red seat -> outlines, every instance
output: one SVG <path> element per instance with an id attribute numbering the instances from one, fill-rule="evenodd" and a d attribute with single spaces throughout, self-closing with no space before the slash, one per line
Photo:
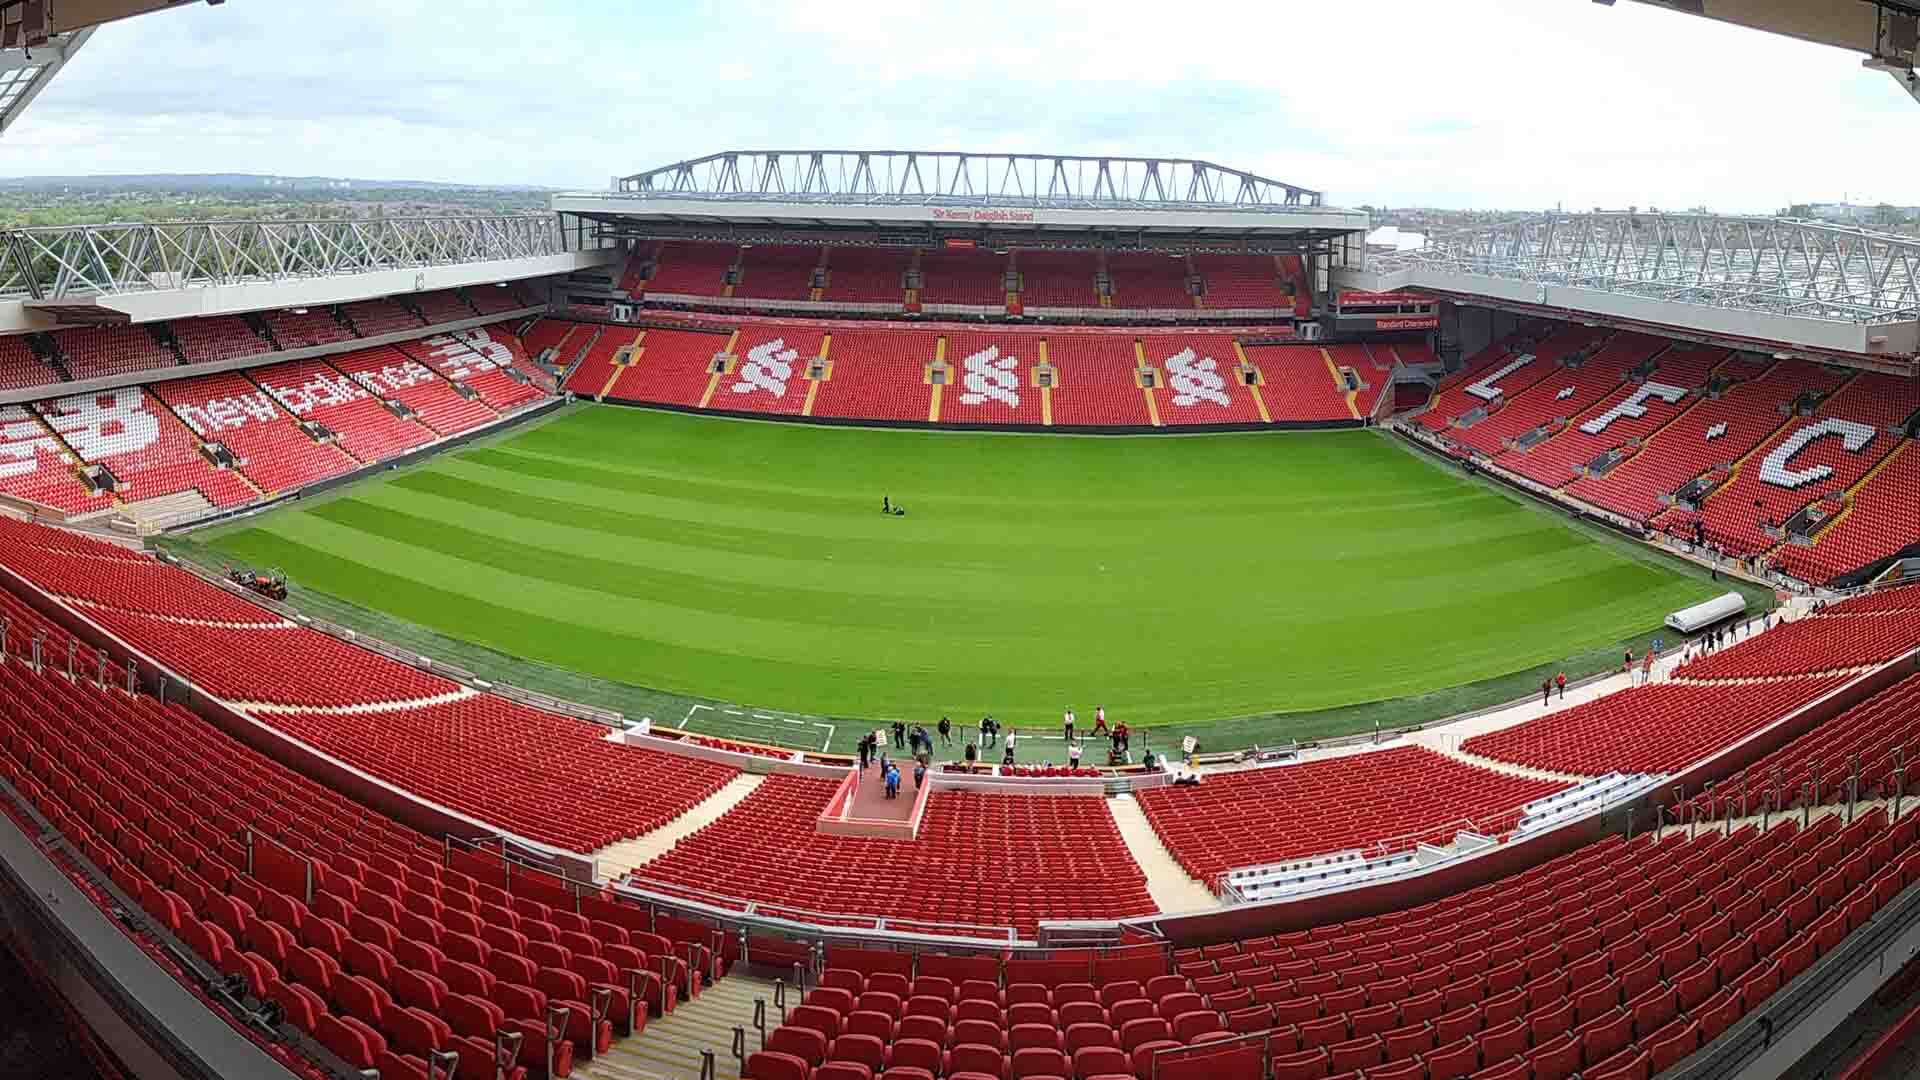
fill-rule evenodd
<path id="1" fill-rule="evenodd" d="M 1015 1051 L 1012 1057 L 1011 1080 L 1026 1080 L 1033 1077 L 1073 1077 L 1071 1062 L 1063 1052 L 1051 1047 L 1029 1047 Z"/>

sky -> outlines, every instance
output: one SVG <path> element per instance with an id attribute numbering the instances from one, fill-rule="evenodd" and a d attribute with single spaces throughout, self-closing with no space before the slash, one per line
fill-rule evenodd
<path id="1" fill-rule="evenodd" d="M 1013 0 L 934 5 L 888 0 L 682 2 L 655 0 L 236 0 L 163 12 L 103 27 L 0 143 L 0 175 L 238 172 L 541 185 L 598 191 L 616 176 L 724 149 L 928 149 L 1197 157 L 1327 192 L 1329 203 L 1515 210 L 1633 206 L 1763 213 L 1808 200 L 1920 204 L 1920 105 L 1853 54 L 1625 2 L 1609 6 L 1582 0 L 1217 0 L 1196 9 L 1113 0 L 1098 4 Z"/>

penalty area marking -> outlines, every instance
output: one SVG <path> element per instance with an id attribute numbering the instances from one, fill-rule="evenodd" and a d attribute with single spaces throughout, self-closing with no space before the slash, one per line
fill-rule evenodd
<path id="1" fill-rule="evenodd" d="M 827 752 L 830 748 L 836 729 L 835 724 L 803 714 L 793 714 L 694 704 L 689 709 L 681 725 L 684 730 L 697 731 L 695 719 L 704 720 L 711 728 L 703 734 L 749 738 L 775 745 L 792 745 L 796 735 L 801 735 L 803 748 Z M 738 735 L 738 729 L 760 729 L 764 734 Z M 791 731 L 791 727 L 812 729 L 804 734 Z M 712 728 L 733 728 L 734 732 L 721 732 Z M 812 745 L 812 738 L 818 738 L 818 747 Z M 703 718 L 702 713 L 715 714 Z"/>

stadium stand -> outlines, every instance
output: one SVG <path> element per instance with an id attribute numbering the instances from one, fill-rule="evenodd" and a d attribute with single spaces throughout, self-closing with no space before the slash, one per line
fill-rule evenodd
<path id="1" fill-rule="evenodd" d="M 1244 354 L 1261 371 L 1262 394 L 1274 419 L 1318 421 L 1353 420 L 1356 409 L 1365 416 L 1388 376 L 1373 368 L 1370 356 L 1362 346 L 1338 345 L 1324 350 L 1314 345 L 1248 346 Z M 1371 388 L 1350 407 L 1347 393 L 1336 379 L 1335 364 L 1351 366 L 1365 379 L 1371 379 Z"/>
<path id="2" fill-rule="evenodd" d="M 430 325 L 452 322 L 473 318 L 478 312 L 455 290 L 436 290 L 415 295 L 410 298 Z"/>
<path id="3" fill-rule="evenodd" d="M 532 839 L 585 853 L 646 832 L 681 814 L 737 774 L 726 766 L 606 743 L 603 727 L 463 690 L 458 685 L 273 616 L 198 582 L 185 572 L 131 556 L 143 569 L 119 574 L 109 583 L 87 587 L 57 561 L 20 553 L 65 538 L 69 551 L 99 559 L 129 560 L 129 553 L 106 543 L 71 538 L 42 526 L 12 525 L 0 533 L 0 562 L 43 589 L 87 599 L 82 616 L 160 663 L 186 676 L 205 693 L 257 710 L 257 718 L 361 769 L 447 807 Z M 242 616 L 233 604 L 242 603 L 252 616 Z"/>
<path id="4" fill-rule="evenodd" d="M 1833 386 L 1838 382 L 1821 368 L 1798 361 L 1781 361 L 1761 370 L 1736 358 L 1717 368 L 1714 375 L 1732 380 L 1718 397 L 1708 397 L 1653 435 L 1632 458 L 1602 477 L 1583 477 L 1568 488 L 1570 494 L 1643 522 L 1663 512 L 1664 498 L 1712 468 L 1734 465 L 1782 426 L 1782 410 L 1807 390 Z"/>
<path id="5" fill-rule="evenodd" d="M 822 251 L 821 247 L 778 245 L 752 245 L 741 249 L 742 277 L 734 292 L 735 296 L 775 299 L 804 300 L 810 297 L 813 270 L 818 266 Z"/>
<path id="6" fill-rule="evenodd" d="M 1913 493 L 1920 490 L 1920 452 L 1914 439 L 1903 440 L 1870 477 L 1853 489 L 1845 511 L 1819 531 L 1811 547 L 1783 544 L 1773 559 L 1780 569 L 1804 581 L 1818 584 L 1901 551 L 1920 541 L 1920 531 L 1912 522 Z"/>
<path id="7" fill-rule="evenodd" d="M 1555 366 L 1551 359 L 1543 361 L 1540 355 L 1551 351 L 1556 355 L 1576 348 L 1596 332 L 1582 328 L 1555 327 L 1544 324 L 1529 324 L 1480 351 L 1459 370 L 1442 379 L 1433 396 L 1431 407 L 1418 420 L 1425 429 L 1437 432 L 1451 428 L 1456 419 L 1488 406 L 1494 393 L 1509 398 L 1550 374 Z M 1508 369 L 1503 375 L 1494 374 L 1500 368 Z"/>
<path id="8" fill-rule="evenodd" d="M 834 365 L 831 379 L 818 384 L 813 416 L 891 420 L 926 421 L 930 414 L 931 388 L 927 383 L 926 366 L 935 359 L 938 349 L 938 335 L 927 331 L 861 330 L 834 332 L 831 353 Z"/>
<path id="9" fill-rule="evenodd" d="M 1015 252 L 1015 261 L 1021 282 L 1020 294 L 1023 305 L 1030 309 L 1083 309 L 1100 307 L 1101 299 L 1096 289 L 1095 275 L 1097 267 L 1095 257 L 1088 253 L 1022 249 Z"/>
<path id="10" fill-rule="evenodd" d="M 922 953 L 911 969 L 846 950 L 830 956 L 820 984 L 744 1066 L 749 1080 L 795 1080 L 835 1076 L 835 1061 L 862 1069 L 909 1068 L 958 1077 L 1249 1075 L 1295 1080 L 1358 1076 L 1404 1078 L 1648 1077 L 1713 1041 L 1864 924 L 1920 874 L 1920 816 L 1893 821 L 1878 807 L 1849 823 L 1830 815 L 1804 830 L 1792 819 L 1765 831 L 1751 824 L 1727 833 L 1608 836 L 1532 868 L 1441 899 L 1376 915 L 1174 950 L 1171 972 L 1103 970 L 1108 961 L 1006 961 Z"/>
<path id="11" fill-rule="evenodd" d="M 1236 368 L 1239 358 L 1233 337 L 1227 334 L 1191 332 L 1180 334 L 1148 334 L 1139 338 L 1148 363 L 1164 372 L 1164 391 L 1156 391 L 1161 423 L 1169 425 L 1234 423 L 1255 425 L 1264 421 L 1256 401 L 1256 389 L 1243 383 Z"/>
<path id="12" fill-rule="evenodd" d="M 1910 775 L 1905 763 L 1920 762 L 1920 677 L 1913 675 L 1822 724 L 1692 800 L 1696 813 L 1716 819 L 1730 815 L 1746 816 L 1765 807 L 1782 810 L 1836 803 L 1852 797 L 1867 799 L 1920 790 L 1920 770 Z M 1850 783 L 1856 762 L 1860 770 L 1857 788 Z"/>
<path id="13" fill-rule="evenodd" d="M 362 338 L 417 329 L 424 325 L 421 319 L 395 299 L 385 298 L 344 304 L 339 309 Z"/>
<path id="14" fill-rule="evenodd" d="M 229 372 L 158 384 L 153 391 L 202 440 L 221 443 L 237 457 L 242 473 L 268 495 L 298 488 L 355 469 L 356 461 L 334 445 L 314 441 L 270 395 L 241 374 Z"/>
<path id="15" fill-rule="evenodd" d="M 1570 364 L 1558 370 L 1544 369 L 1542 376 L 1528 388 L 1511 391 L 1502 408 L 1479 423 L 1454 433 L 1457 440 L 1491 457 L 1518 447 L 1517 442 L 1539 429 L 1554 430 L 1550 425 L 1561 424 L 1618 388 L 1632 370 L 1646 362 L 1665 345 L 1664 340 L 1630 332 L 1620 332 L 1575 366 Z M 1534 366 L 1552 362 L 1553 356 L 1543 356 Z"/>
<path id="16" fill-rule="evenodd" d="M 824 299 L 864 305 L 879 305 L 897 311 L 905 298 L 904 276 L 908 265 L 908 254 L 897 249 L 875 249 L 851 247 L 835 247 L 829 253 L 829 277 Z"/>
<path id="17" fill-rule="evenodd" d="M 0 390 L 24 389 L 58 382 L 62 377 L 35 353 L 27 335 L 0 336 Z"/>
<path id="18" fill-rule="evenodd" d="M 1030 936 L 1039 921 L 1153 912 L 1142 873 L 1129 855 L 1102 797 L 1082 795 L 1024 795 L 938 790 L 931 797 L 916 840 L 908 841 L 817 834 L 816 822 L 842 781 L 834 779 L 776 775 L 769 778 L 735 809 L 642 868 L 646 885 L 764 900 L 758 909 L 883 916 L 897 929 L 911 929 L 917 923 L 1017 927 Z"/>
<path id="19" fill-rule="evenodd" d="M 1667 683 L 1629 689 L 1510 728 L 1469 738 L 1461 746 L 1466 752 L 1501 761 L 1568 774 L 1661 773 L 1677 771 L 1776 722 L 1847 681 L 1848 674 L 1834 673 L 1757 682 Z"/>
<path id="20" fill-rule="evenodd" d="M 12 706 L 0 719 L 0 771 L 92 864 L 211 967 L 240 977 L 253 997 L 279 1003 L 287 1020 L 356 1067 L 395 1077 L 428 1076 L 424 1054 L 451 1048 L 491 1073 L 495 1031 L 521 1033 L 518 1066 L 555 1077 L 611 1046 L 614 1034 L 637 1034 L 678 997 L 652 972 L 685 973 L 684 949 L 648 929 L 648 913 L 603 899 L 576 901 L 544 875 L 526 871 L 518 885 L 480 856 L 451 868 L 442 846 L 259 755 L 175 705 L 75 682 L 16 663 L 0 665 L 0 682 Z M 311 896 L 282 892 L 299 886 L 256 865 L 245 845 L 252 835 L 312 867 Z M 556 1042 L 548 1043 L 548 1004 L 573 1010 Z M 605 993 L 614 1007 L 603 1019 L 586 1000 Z"/>
<path id="21" fill-rule="evenodd" d="M 620 351 L 629 346 L 637 346 L 643 335 L 618 328 L 603 328 L 567 379 L 566 389 L 578 396 L 597 397 L 610 386 L 616 372 L 615 361 Z"/>
<path id="22" fill-rule="evenodd" d="M 1049 360 L 1059 371 L 1058 385 L 1051 394 L 1054 424 L 1072 426 L 1148 426 L 1152 421 L 1144 395 L 1134 376 L 1139 363 L 1132 340 L 1121 335 L 1092 333 L 1048 333 Z"/>
<path id="23" fill-rule="evenodd" d="M 636 245 L 626 259 L 617 286 L 618 291 L 635 298 L 642 296 L 645 288 L 649 262 L 657 256 L 658 244 L 650 243 L 641 243 Z"/>
<path id="24" fill-rule="evenodd" d="M 201 452 L 199 441 L 164 404 L 140 387 L 123 387 L 115 390 L 72 396 L 41 403 L 36 407 L 83 462 L 105 466 L 116 480 L 115 497 L 126 505 L 191 491 L 198 492 L 209 506 L 224 508 L 242 505 L 259 497 L 259 492 L 232 470 L 217 467 Z"/>
<path id="25" fill-rule="evenodd" d="M 1196 306 L 1187 289 L 1188 268 L 1185 256 L 1148 253 L 1110 253 L 1106 258 L 1112 288 L 1113 307 L 1131 309 L 1190 310 Z"/>
<path id="26" fill-rule="evenodd" d="M 459 434 L 493 421 L 498 415 L 482 401 L 461 396 L 449 382 L 427 367 L 391 346 L 382 346 L 329 357 L 331 364 L 374 396 L 398 401 L 413 410 L 417 419 L 441 436 Z"/>
<path id="27" fill-rule="evenodd" d="M 330 308 L 318 307 L 301 310 L 263 311 L 262 316 L 276 341 L 284 348 L 290 349 L 323 345 L 355 339 L 353 332 L 335 318 Z"/>
<path id="28" fill-rule="evenodd" d="M 1862 373 L 1818 404 L 1810 416 L 1794 416 L 1735 467 L 1730 480 L 1707 496 L 1696 517 L 1710 542 L 1733 556 L 1754 555 L 1772 548 L 1779 540 L 1768 532 L 1817 500 L 1849 490 L 1897 446 L 1901 438 L 1892 432 L 1920 407 L 1920 380 Z M 1661 527 L 1687 528 L 1696 516 L 1677 510 L 1660 519 Z M 1821 385 L 1835 376 L 1824 372 Z"/>
<path id="29" fill-rule="evenodd" d="M 523 337 L 522 344 L 530 356 L 537 356 L 551 348 L 562 354 L 555 360 L 563 366 L 573 358 L 599 328 L 591 324 L 542 317 L 536 320 Z"/>
<path id="30" fill-rule="evenodd" d="M 539 381 L 537 371 L 507 324 L 495 324 L 435 336 L 401 346 L 401 350 L 455 384 L 469 386 L 488 407 L 503 413 L 548 396 L 543 386 L 552 380 Z"/>
<path id="31" fill-rule="evenodd" d="M 1645 440 L 1678 417 L 1698 400 L 1694 393 L 1705 386 L 1713 369 L 1727 356 L 1726 351 L 1676 343 L 1657 356 L 1643 378 L 1632 378 L 1579 415 L 1560 432 L 1528 449 L 1516 449 L 1496 459 L 1499 464 L 1546 486 L 1560 488 L 1584 475 L 1582 468 L 1615 448 L 1636 452 Z"/>
<path id="32" fill-rule="evenodd" d="M 1202 302 L 1208 309 L 1293 309 L 1295 298 L 1281 287 L 1279 267 L 1274 256 L 1200 254 L 1192 256 L 1192 266 L 1203 282 Z"/>
<path id="33" fill-rule="evenodd" d="M 107 492 L 93 493 L 81 482 L 75 468 L 76 457 L 35 413 L 20 405 L 0 405 L 0 493 L 70 513 L 79 513 L 111 506 Z"/>
<path id="34" fill-rule="evenodd" d="M 816 325 L 773 326 L 758 324 L 741 328 L 732 346 L 740 361 L 732 373 L 719 378 L 710 408 L 791 416 L 803 413 L 814 383 L 806 378 L 809 363 L 826 348 L 826 334 Z"/>
<path id="35" fill-rule="evenodd" d="M 938 249 L 919 252 L 918 263 L 921 276 L 920 301 L 928 305 L 951 305 L 969 308 L 988 308 L 1004 312 L 1007 298 L 1004 275 L 1007 265 L 1007 256 L 980 250 L 954 250 Z"/>
<path id="36" fill-rule="evenodd" d="M 1877 665 L 1920 647 L 1920 611 L 1880 610 L 1854 615 L 1850 603 L 1843 602 L 1818 613 L 1784 625 L 1740 646 L 1704 654 L 1681 665 L 1675 672 L 1676 678 L 1709 679 L 1771 678 Z"/>
<path id="37" fill-rule="evenodd" d="M 1031 374 L 1039 358 L 1039 338 L 1031 334 L 945 333 L 947 361 L 954 366 L 954 384 L 943 393 L 940 420 L 949 423 L 1018 424 L 1040 425 L 1043 421 L 1042 395 Z"/>
<path id="38" fill-rule="evenodd" d="M 53 336 L 67 370 L 75 380 L 131 374 L 177 364 L 179 359 L 144 326 L 76 327 L 55 332 Z"/>
<path id="39" fill-rule="evenodd" d="M 467 300 L 481 315 L 492 316 L 530 306 L 505 283 L 492 286 L 472 286 L 463 291 Z"/>
<path id="40" fill-rule="evenodd" d="M 721 296 L 726 290 L 725 275 L 740 253 L 736 245 L 700 244 L 668 241 L 661 246 L 654 275 L 647 283 L 646 290 L 650 296 L 665 294 L 696 296 Z"/>
<path id="41" fill-rule="evenodd" d="M 252 371 L 255 381 L 298 419 L 319 422 L 335 433 L 341 446 L 364 464 L 394 457 L 432 441 L 435 433 L 424 425 L 395 414 L 365 387 L 322 360 L 297 360 Z"/>
<path id="42" fill-rule="evenodd" d="M 711 365 L 716 356 L 724 351 L 731 336 L 725 332 L 706 332 L 650 328 L 640 337 L 640 348 L 634 363 L 621 372 L 607 395 L 612 398 L 696 408 L 702 405 L 710 384 L 717 385 Z M 616 342 L 626 335 L 614 334 Z"/>
<path id="43" fill-rule="evenodd" d="M 273 343 L 263 338 L 240 316 L 215 316 L 174 321 L 172 330 L 187 364 L 229 360 L 264 354 L 274 351 Z"/>
<path id="44" fill-rule="evenodd" d="M 1156 833 L 1190 875 L 1216 889 L 1224 872 L 1238 867 L 1280 862 L 1349 849 L 1398 850 L 1422 841 L 1446 844 L 1463 828 L 1494 834 L 1510 830 L 1522 805 L 1569 786 L 1560 781 L 1530 779 L 1492 772 L 1419 747 L 1397 747 L 1328 759 L 1219 774 L 1198 787 L 1171 786 L 1142 790 L 1138 799 Z M 1370 793 L 1363 803 L 1344 796 L 1357 790 Z"/>

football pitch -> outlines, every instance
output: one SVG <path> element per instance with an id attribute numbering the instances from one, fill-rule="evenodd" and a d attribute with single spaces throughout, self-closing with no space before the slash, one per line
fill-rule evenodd
<path id="1" fill-rule="evenodd" d="M 710 704 L 663 706 L 657 720 L 795 745 L 849 747 L 858 727 L 837 718 L 975 721 L 989 711 L 1006 726 L 1056 731 L 1064 706 L 1145 726 L 1315 711 L 1422 694 L 1519 672 L 1651 632 L 1666 613 L 1726 589 L 1424 460 L 1370 431 L 1116 438 L 852 429 L 742 421 L 612 407 L 577 408 L 536 428 L 194 537 L 223 556 L 286 570 L 299 603 L 308 590 L 507 655 Z M 882 497 L 904 504 L 905 516 L 882 515 Z"/>

